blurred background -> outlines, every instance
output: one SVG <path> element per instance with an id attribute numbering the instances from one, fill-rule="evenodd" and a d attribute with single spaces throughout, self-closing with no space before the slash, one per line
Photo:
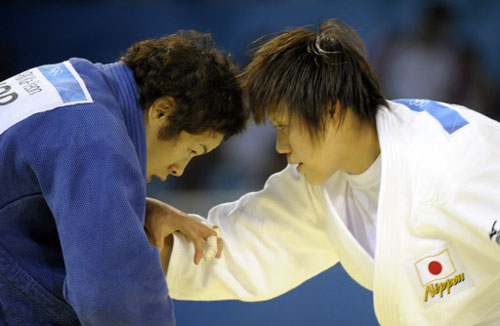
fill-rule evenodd
<path id="1" fill-rule="evenodd" d="M 61 61 L 71 57 L 83 57 L 96 62 L 108 63 L 117 60 L 131 44 L 144 39 L 154 38 L 183 29 L 192 29 L 213 34 L 217 47 L 233 55 L 233 61 L 242 68 L 248 63 L 252 41 L 262 35 L 305 25 L 317 26 L 328 18 L 337 17 L 352 25 L 365 41 L 371 62 L 380 76 L 384 93 L 389 99 L 405 97 L 431 99 L 461 104 L 498 120 L 500 116 L 499 98 L 500 82 L 500 40 L 500 1 L 491 0 L 409 1 L 384 0 L 264 1 L 222 0 L 202 1 L 62 0 L 56 1 L 0 0 L 0 80 L 37 65 Z M 233 301 L 208 303 L 175 301 L 177 325 L 333 325 L 377 325 L 373 309 L 372 294 L 353 282 L 339 264 L 283 296 L 266 302 L 246 303 Z M 154 181 L 148 185 L 148 194 L 187 211 L 205 215 L 214 204 L 237 199 L 243 193 L 260 189 L 269 175 L 282 169 L 287 161 L 274 152 L 274 130 L 268 124 L 261 126 L 250 125 L 246 133 L 226 141 L 215 151 L 192 161 L 181 178 L 170 177 L 166 183 Z"/>

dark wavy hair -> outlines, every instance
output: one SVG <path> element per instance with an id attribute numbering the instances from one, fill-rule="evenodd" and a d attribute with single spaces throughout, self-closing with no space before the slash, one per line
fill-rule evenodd
<path id="1" fill-rule="evenodd" d="M 242 75 L 245 92 L 251 110 L 257 123 L 265 121 L 268 110 L 282 110 L 285 103 L 287 112 L 281 112 L 289 115 L 291 119 L 297 118 L 302 121 L 313 139 L 323 134 L 330 108 L 334 108 L 338 101 L 341 105 L 340 117 L 342 122 L 348 107 L 362 120 L 374 124 L 377 108 L 381 105 L 388 105 L 382 94 L 378 79 L 373 69 L 367 61 L 365 47 L 361 39 L 351 27 L 337 19 L 330 19 L 321 24 L 317 32 L 304 28 L 299 28 L 270 35 L 275 37 L 262 44 L 269 36 L 261 38 L 255 42 L 262 43 L 254 51 L 252 61 L 247 67 Z"/>
<path id="2" fill-rule="evenodd" d="M 175 110 L 169 117 L 169 123 L 159 131 L 159 138 L 165 140 L 175 138 L 183 131 L 193 134 L 198 134 L 208 131 L 222 133 L 226 139 L 244 130 L 249 114 L 243 105 L 241 87 L 237 78 L 238 70 L 230 61 L 230 56 L 223 54 L 214 47 L 214 43 L 210 34 L 203 34 L 196 31 L 182 31 L 156 39 L 147 40 L 133 44 L 120 59 L 132 70 L 139 93 L 139 103 L 144 110 L 148 110 L 156 99 L 167 96 L 173 97 L 176 104 Z"/>

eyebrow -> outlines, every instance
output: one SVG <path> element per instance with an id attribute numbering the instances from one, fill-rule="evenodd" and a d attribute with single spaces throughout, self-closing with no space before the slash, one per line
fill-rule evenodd
<path id="1" fill-rule="evenodd" d="M 202 147 L 204 151 L 203 154 L 206 154 L 207 152 L 207 146 L 203 144 L 201 144 Z"/>
<path id="2" fill-rule="evenodd" d="M 282 124 L 286 121 L 283 121 L 287 118 L 282 115 L 277 115 L 279 116 L 273 116 L 272 118 L 268 116 L 267 117 L 267 118 L 273 125 Z"/>
<path id="3" fill-rule="evenodd" d="M 271 122 L 271 124 L 275 125 L 278 124 L 278 123 L 279 122 L 274 119 L 272 119 L 268 117 L 267 119 Z"/>

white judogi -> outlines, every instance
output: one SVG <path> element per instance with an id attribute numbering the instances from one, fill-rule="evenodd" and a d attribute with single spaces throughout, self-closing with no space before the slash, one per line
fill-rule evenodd
<path id="1" fill-rule="evenodd" d="M 284 293 L 340 261 L 348 273 L 362 286 L 373 291 L 377 318 L 382 325 L 497 325 L 500 321 L 500 124 L 466 108 L 422 100 L 403 100 L 401 104 L 390 101 L 390 109 L 381 108 L 377 116 L 377 127 L 381 149 L 382 170 L 376 226 L 375 258 L 371 257 L 353 236 L 339 212 L 346 212 L 346 173 L 337 172 L 321 186 L 311 186 L 290 166 L 269 178 L 263 190 L 245 195 L 236 202 L 219 205 L 209 212 L 208 220 L 221 227 L 224 246 L 223 258 L 196 266 L 192 263 L 193 247 L 182 235 L 176 235 L 167 278 L 171 296 L 183 300 L 212 300 L 235 299 L 246 301 L 266 300 Z"/>

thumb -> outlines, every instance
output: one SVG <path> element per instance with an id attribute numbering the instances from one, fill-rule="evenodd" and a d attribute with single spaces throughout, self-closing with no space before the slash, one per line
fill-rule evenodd
<path id="1" fill-rule="evenodd" d="M 164 249 L 164 247 L 165 239 L 169 236 L 175 232 L 180 230 L 176 227 L 165 228 L 167 227 L 159 228 L 161 227 L 154 229 L 153 234 L 154 242 L 154 246 L 158 248 L 160 252 Z"/>
<path id="2" fill-rule="evenodd" d="M 164 232 L 166 231 L 162 229 L 164 228 L 157 227 L 159 228 L 154 229 L 152 233 L 153 233 L 153 239 L 154 245 L 160 252 L 162 251 L 164 247 L 164 243 L 165 239 L 171 232 Z"/>

